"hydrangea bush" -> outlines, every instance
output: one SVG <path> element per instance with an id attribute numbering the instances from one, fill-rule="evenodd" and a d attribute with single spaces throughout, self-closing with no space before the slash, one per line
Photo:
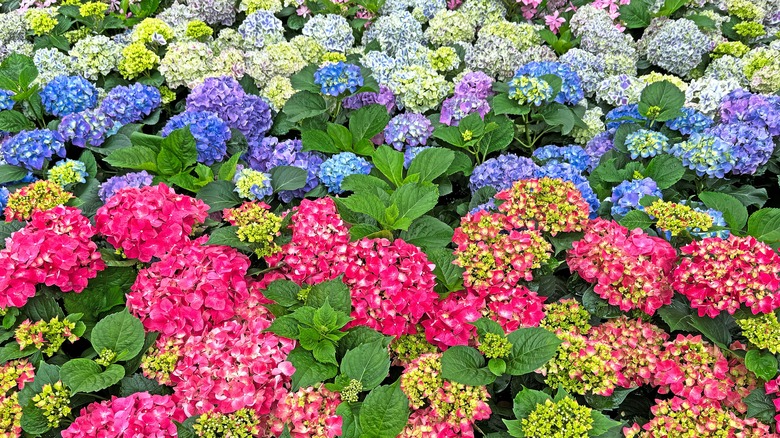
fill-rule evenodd
<path id="1" fill-rule="evenodd" d="M 522 438 L 780 437 L 780 253 L 780 2 L 610 0 L 201 0 L 163 1 L 23 0 L 2 3 L 0 19 L 0 437 L 131 438 Z"/>

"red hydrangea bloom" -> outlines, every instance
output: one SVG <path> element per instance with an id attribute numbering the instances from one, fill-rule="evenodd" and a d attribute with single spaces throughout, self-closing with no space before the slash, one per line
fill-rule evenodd
<path id="1" fill-rule="evenodd" d="M 480 289 L 499 286 L 511 288 L 517 286 L 520 282 L 533 280 L 532 270 L 539 268 L 549 260 L 552 247 L 537 230 L 518 229 L 507 216 L 499 213 L 490 213 L 483 210 L 473 214 L 469 214 L 462 218 L 460 227 L 455 230 L 452 241 L 457 245 L 454 253 L 457 257 L 455 264 L 464 268 L 464 285 Z"/>
<path id="2" fill-rule="evenodd" d="M 485 299 L 474 292 L 464 290 L 450 293 L 445 299 L 439 301 L 429 319 L 425 319 L 422 324 L 425 329 L 426 341 L 444 350 L 451 346 L 462 345 L 468 345 L 470 341 L 476 338 L 476 327 L 470 324 L 482 317 L 482 310 L 485 304 Z"/>
<path id="3" fill-rule="evenodd" d="M 741 237 L 731 235 L 726 239 L 713 237 L 693 242 L 681 248 L 682 253 L 690 257 L 683 257 L 681 264 L 674 272 L 674 289 L 689 298 L 692 307 L 698 310 L 699 316 L 716 317 L 723 309 L 732 314 L 743 304 L 749 307 L 754 314 L 771 312 L 780 306 L 780 257 L 770 247 L 751 236 Z"/>
<path id="4" fill-rule="evenodd" d="M 362 239 L 353 243 L 352 259 L 345 270 L 343 281 L 351 290 L 353 309 L 351 315 L 354 319 L 347 325 L 347 328 L 362 325 L 375 329 L 387 335 L 399 337 L 405 334 L 416 334 L 417 324 L 424 316 L 432 314 L 440 296 L 433 290 L 436 284 L 433 270 L 435 266 L 419 248 L 400 239 L 396 239 L 392 243 L 386 239 Z"/>
<path id="5" fill-rule="evenodd" d="M 336 409 L 341 402 L 339 393 L 333 392 L 323 387 L 316 387 L 300 388 L 297 392 L 288 394 L 279 402 L 275 414 L 277 418 L 272 427 L 272 431 L 277 437 L 282 433 L 285 425 L 288 425 L 291 438 L 332 438 L 342 434 L 342 417 L 336 414 Z"/>
<path id="6" fill-rule="evenodd" d="M 169 438 L 177 435 L 177 429 L 174 421 L 184 421 L 186 417 L 181 409 L 177 407 L 171 396 L 151 395 L 146 392 L 139 392 L 126 397 L 119 398 L 115 396 L 110 400 L 91 404 L 81 410 L 80 415 L 69 427 L 61 432 L 63 438 L 134 438 L 138 437 L 151 438 Z"/>
<path id="7" fill-rule="evenodd" d="M 591 340 L 608 345 L 612 350 L 612 355 L 622 366 L 621 371 L 628 381 L 629 385 L 635 385 L 639 386 L 649 384 L 656 372 L 657 365 L 662 352 L 662 348 L 669 336 L 665 331 L 650 323 L 645 322 L 640 319 L 632 319 L 622 316 L 590 329 L 588 336 Z"/>
<path id="8" fill-rule="evenodd" d="M 661 238 L 649 236 L 638 229 L 631 231 L 615 222 L 597 219 L 591 223 L 582 239 L 573 243 L 572 249 L 568 251 L 567 260 L 571 272 L 576 272 L 585 280 L 596 284 L 594 290 L 596 294 L 624 311 L 639 309 L 651 316 L 659 308 L 670 303 L 674 292 L 671 287 L 671 275 L 676 259 L 675 249 L 668 242 Z"/>
<path id="9" fill-rule="evenodd" d="M 291 376 L 295 370 L 286 357 L 295 346 L 295 342 L 263 331 L 270 326 L 270 319 L 260 317 L 247 322 L 228 321 L 212 329 L 203 335 L 189 337 L 181 348 L 179 359 L 171 376 L 171 383 L 174 387 L 173 399 L 180 404 L 188 416 L 210 412 L 231 413 L 243 408 L 249 408 L 259 415 L 269 415 L 277 402 L 287 394 Z"/>
<path id="10" fill-rule="evenodd" d="M 31 220 L 25 227 L 11 235 L 6 241 L 6 247 L 0 251 L 0 308 L 21 307 L 35 294 L 36 285 L 58 286 L 63 292 L 73 291 L 79 293 L 87 286 L 88 280 L 95 277 L 105 266 L 95 243 L 90 240 L 96 232 L 89 221 L 78 209 L 72 207 L 58 206 L 50 210 L 34 212 Z"/>
<path id="11" fill-rule="evenodd" d="M 589 219 L 589 205 L 580 192 L 572 182 L 559 179 L 545 177 L 538 179 L 526 179 L 515 182 L 513 186 L 495 195 L 495 199 L 506 201 L 499 206 L 499 211 L 507 215 L 512 225 L 516 228 L 532 228 L 555 235 L 559 232 L 567 232 L 582 231 Z"/>
<path id="12" fill-rule="evenodd" d="M 186 338 L 191 335 L 198 335 L 221 323 L 235 317 L 237 309 L 249 298 L 245 276 L 251 262 L 247 257 L 231 247 L 204 244 L 206 236 L 175 248 L 160 260 L 141 270 L 127 297 L 127 308 L 141 320 L 148 331 L 160 331 L 166 337 Z"/>
<path id="13" fill-rule="evenodd" d="M 268 265 L 280 268 L 263 280 L 266 284 L 275 279 L 286 278 L 300 284 L 314 284 L 333 279 L 344 273 L 347 265 L 353 261 L 350 254 L 350 235 L 347 226 L 338 214 L 334 201 L 329 198 L 320 198 L 315 200 L 304 199 L 292 214 L 290 228 L 292 232 L 291 241 L 283 246 L 280 252 L 266 258 Z"/>
<path id="14" fill-rule="evenodd" d="M 546 297 L 542 297 L 522 286 L 511 289 L 494 289 L 486 296 L 487 308 L 482 311 L 483 315 L 499 323 L 506 333 L 514 331 L 521 327 L 537 327 L 545 315 L 543 303 Z"/>
<path id="15" fill-rule="evenodd" d="M 659 393 L 663 394 L 670 393 L 689 399 L 696 404 L 703 399 L 718 401 L 726 400 L 731 394 L 734 383 L 728 378 L 729 363 L 718 347 L 703 341 L 701 336 L 685 335 L 679 334 L 677 338 L 664 344 L 664 351 L 660 357 L 652 383 L 659 387 Z"/>
<path id="16" fill-rule="evenodd" d="M 191 197 L 177 194 L 163 183 L 156 186 L 130 187 L 122 189 L 106 201 L 105 205 L 99 208 L 95 217 L 95 221 L 98 232 L 106 236 L 107 241 L 117 249 L 121 249 L 128 258 L 134 258 L 144 262 L 149 262 L 155 257 L 161 257 L 177 245 L 188 241 L 194 225 L 204 221 L 208 213 L 208 206 L 201 201 Z"/>

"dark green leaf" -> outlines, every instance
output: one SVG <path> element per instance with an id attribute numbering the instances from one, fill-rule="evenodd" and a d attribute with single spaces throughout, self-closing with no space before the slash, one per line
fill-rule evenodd
<path id="1" fill-rule="evenodd" d="M 51 428 L 48 423 L 46 416 L 42 409 L 31 403 L 23 407 L 20 425 L 23 431 L 34 436 L 38 436 L 50 430 Z"/>
<path id="2" fill-rule="evenodd" d="M 24 168 L 6 164 L 2 164 L 4 165 L 0 165 L 0 184 L 18 181 L 24 178 L 28 174 L 28 170 Z"/>
<path id="3" fill-rule="evenodd" d="M 206 185 L 197 193 L 196 198 L 201 200 L 210 206 L 209 212 L 213 212 L 220 211 L 226 208 L 231 208 L 235 207 L 241 203 L 241 199 L 235 191 L 235 185 L 229 181 L 215 181 Z"/>
<path id="4" fill-rule="evenodd" d="M 104 372 L 100 365 L 89 359 L 76 358 L 66 362 L 61 368 L 60 373 L 63 383 L 71 389 L 72 393 L 83 392 L 95 392 L 109 387 L 119 382 L 124 376 L 125 372 L 122 366 L 115 364 L 108 366 Z"/>
<path id="5" fill-rule="evenodd" d="M 378 386 L 388 376 L 390 365 L 390 358 L 386 347 L 383 342 L 377 342 L 379 341 L 361 345 L 348 351 L 341 362 L 341 372 L 351 379 L 359 380 L 363 385 L 363 390 L 370 390 Z"/>
<path id="6" fill-rule="evenodd" d="M 748 234 L 763 242 L 767 243 L 771 245 L 780 242 L 780 209 L 776 208 L 764 208 L 757 211 L 750 216 L 748 223 Z"/>
<path id="7" fill-rule="evenodd" d="M 512 375 L 520 375 L 532 372 L 546 363 L 555 356 L 557 349 L 561 342 L 556 335 L 542 328 L 536 327 L 530 328 L 521 328 L 507 335 L 507 338 L 512 345 L 512 350 L 510 358 L 508 362 L 507 372 Z"/>
<path id="8" fill-rule="evenodd" d="M 386 145 L 382 145 L 374 151 L 372 158 L 373 163 L 380 172 L 392 183 L 397 187 L 400 186 L 403 180 L 403 172 L 404 154 Z"/>
<path id="9" fill-rule="evenodd" d="M 291 166 L 277 166 L 270 171 L 271 177 L 271 185 L 275 193 L 287 190 L 296 190 L 304 187 L 308 176 L 308 171 L 302 168 Z"/>
<path id="10" fill-rule="evenodd" d="M 620 6 L 620 20 L 624 22 L 627 28 L 632 29 L 643 28 L 648 27 L 652 20 L 652 15 L 650 11 L 649 5 L 646 0 L 632 0 L 629 4 Z"/>
<path id="11" fill-rule="evenodd" d="M 352 133 L 354 143 L 362 139 L 369 139 L 381 132 L 386 126 L 390 119 L 387 109 L 384 105 L 378 104 L 373 104 L 362 107 L 351 114 L 349 122 L 349 129 Z"/>
<path id="12" fill-rule="evenodd" d="M 611 419 L 603 414 L 599 411 L 595 409 L 591 411 L 591 416 L 593 420 L 592 428 L 589 432 L 590 436 L 595 436 L 597 437 L 607 432 L 611 429 L 615 428 L 621 425 L 622 423 Z"/>
<path id="13" fill-rule="evenodd" d="M 312 353 L 300 347 L 298 347 L 289 353 L 287 360 L 290 361 L 296 370 L 292 377 L 292 388 L 294 392 L 301 387 L 308 387 L 320 382 L 333 378 L 338 372 L 338 367 L 334 365 L 321 363 L 316 361 Z"/>
<path id="14" fill-rule="evenodd" d="M 433 217 L 426 215 L 416 219 L 406 231 L 401 231 L 400 238 L 409 243 L 424 248 L 441 248 L 446 246 L 451 242 L 454 231 L 450 226 Z"/>
<path id="15" fill-rule="evenodd" d="M 769 352 L 757 350 L 749 350 L 745 357 L 745 364 L 746 368 L 756 374 L 756 376 L 765 381 L 769 381 L 777 375 L 778 369 L 778 362 L 775 356 Z"/>
<path id="16" fill-rule="evenodd" d="M 360 410 L 359 423 L 362 431 L 361 438 L 395 438 L 406 426 L 409 415 L 409 402 L 406 396 L 401 390 L 398 384 L 377 387 L 367 395 Z"/>
<path id="17" fill-rule="evenodd" d="M 473 348 L 465 346 L 455 346 L 447 349 L 442 356 L 442 377 L 445 379 L 471 386 L 483 386 L 492 383 L 496 377 L 486 366 L 485 360 L 481 353 Z"/>
<path id="18" fill-rule="evenodd" d="M 724 193 L 714 192 L 704 192 L 699 194 L 701 201 L 709 208 L 717 210 L 723 213 L 723 216 L 730 229 L 737 232 L 742 230 L 747 222 L 748 218 L 748 213 L 747 209 L 739 200 L 732 196 Z"/>
<path id="19" fill-rule="evenodd" d="M 416 174 L 420 175 L 419 183 L 431 182 L 438 177 L 448 171 L 450 164 L 455 160 L 455 155 L 453 151 L 442 148 L 436 148 L 432 147 L 419 152 L 412 161 L 407 172 L 409 175 Z"/>
<path id="20" fill-rule="evenodd" d="M 207 245 L 221 245 L 235 248 L 245 252 L 252 252 L 254 249 L 253 245 L 239 239 L 236 233 L 239 228 L 236 226 L 226 226 L 213 230 L 209 236 L 207 243 Z"/>
<path id="21" fill-rule="evenodd" d="M 133 375 L 125 377 L 120 381 L 120 391 L 119 395 L 122 397 L 126 397 L 139 392 L 147 392 L 154 395 L 164 395 L 164 387 L 154 380 L 145 377 L 141 374 L 133 374 Z"/>
<path id="22" fill-rule="evenodd" d="M 117 353 L 117 360 L 125 360 L 135 356 L 143 349 L 145 332 L 143 325 L 139 319 L 131 315 L 127 310 L 109 315 L 99 321 L 93 329 L 90 340 L 96 352 L 100 352 L 106 349 Z"/>
<path id="23" fill-rule="evenodd" d="M 343 312 L 348 315 L 351 311 L 351 297 L 349 287 L 342 282 L 341 277 L 336 278 L 336 279 L 316 284 L 310 290 L 306 298 L 305 305 L 313 307 L 322 307 L 327 301 L 334 310 Z"/>
<path id="24" fill-rule="evenodd" d="M 152 172 L 158 172 L 157 163 L 157 156 L 154 150 L 145 147 L 137 146 L 133 146 L 115 150 L 103 160 L 114 167 L 121 168 L 127 168 L 137 170 L 144 170 Z"/>
<path id="25" fill-rule="evenodd" d="M 263 295 L 267 298 L 285 307 L 289 307 L 300 304 L 300 302 L 297 297 L 301 289 L 298 285 L 291 281 L 287 280 L 277 280 L 270 283 L 267 288 L 263 291 Z"/>
<path id="26" fill-rule="evenodd" d="M 324 99 L 318 94 L 304 90 L 297 93 L 290 98 L 284 105 L 283 112 L 288 116 L 288 120 L 293 123 L 312 117 L 325 113 L 327 109 Z"/>
<path id="27" fill-rule="evenodd" d="M 6 110 L 4 111 L 0 111 L 0 131 L 5 131 L 15 133 L 25 130 L 30 130 L 35 128 L 35 125 L 20 112 L 12 110 Z"/>
<path id="28" fill-rule="evenodd" d="M 776 411 L 772 399 L 768 396 L 763 388 L 760 387 L 753 390 L 744 400 L 747 405 L 747 417 L 751 418 L 755 418 L 766 424 L 772 424 Z"/>
<path id="29" fill-rule="evenodd" d="M 643 173 L 645 177 L 651 178 L 656 182 L 659 189 L 663 190 L 672 187 L 681 179 L 685 172 L 685 169 L 680 159 L 671 155 L 664 154 L 655 157 L 651 160 L 646 169 Z"/>
<path id="30" fill-rule="evenodd" d="M 552 398 L 547 394 L 541 391 L 534 390 L 527 388 L 522 388 L 522 390 L 518 392 L 514 399 L 513 412 L 516 418 L 521 419 L 525 418 L 536 409 L 537 405 L 543 405 L 548 400 L 552 400 Z"/>
<path id="31" fill-rule="evenodd" d="M 650 218 L 648 214 L 643 211 L 637 210 L 630 210 L 624 217 L 618 221 L 621 225 L 631 230 L 638 228 L 641 229 L 646 229 L 653 224 L 653 220 Z"/>
<path id="32" fill-rule="evenodd" d="M 302 145 L 304 151 L 317 151 L 334 154 L 341 152 L 339 148 L 335 146 L 333 140 L 326 132 L 319 130 L 304 130 L 301 134 Z"/>
<path id="33" fill-rule="evenodd" d="M 638 108 L 641 115 L 650 118 L 647 111 L 652 107 L 657 107 L 659 111 L 658 115 L 653 119 L 657 121 L 666 121 L 678 117 L 685 102 L 685 96 L 683 92 L 669 81 L 659 81 L 646 86 L 642 91 Z M 676 1 L 684 4 L 686 0 L 667 0 L 667 3 Z"/>

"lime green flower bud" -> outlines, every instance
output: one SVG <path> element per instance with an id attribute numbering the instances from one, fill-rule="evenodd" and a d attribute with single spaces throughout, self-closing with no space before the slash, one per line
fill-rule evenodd
<path id="1" fill-rule="evenodd" d="M 55 428 L 60 425 L 60 421 L 71 413 L 71 409 L 69 405 L 70 397 L 70 392 L 60 380 L 52 384 L 48 384 L 44 385 L 40 393 L 33 396 L 32 401 L 36 406 L 42 410 L 47 421 L 49 427 Z"/>

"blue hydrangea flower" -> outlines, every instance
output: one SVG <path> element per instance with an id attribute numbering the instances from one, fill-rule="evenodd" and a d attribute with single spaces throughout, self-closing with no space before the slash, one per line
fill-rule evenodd
<path id="1" fill-rule="evenodd" d="M 238 193 L 240 197 L 251 200 L 258 200 L 271 195 L 273 191 L 271 184 L 271 178 L 270 174 L 257 171 L 253 169 L 243 167 L 238 169 L 234 178 L 234 182 L 237 187 L 233 190 Z"/>
<path id="2" fill-rule="evenodd" d="M 597 215 L 597 211 L 600 205 L 600 202 L 590 185 L 588 179 L 582 175 L 581 171 L 570 164 L 565 163 L 552 162 L 538 168 L 535 172 L 534 177 L 539 178 L 545 177 L 554 178 L 558 178 L 572 182 L 581 193 L 586 202 L 589 204 L 590 217 L 594 219 Z"/>
<path id="3" fill-rule="evenodd" d="M 486 186 L 490 186 L 500 192 L 511 187 L 513 183 L 519 180 L 524 179 L 532 178 L 539 167 L 530 158 L 522 157 L 512 154 L 505 154 L 487 160 L 481 164 L 475 167 L 470 177 L 469 187 L 473 193 Z"/>
<path id="4" fill-rule="evenodd" d="M 616 129 L 624 123 L 637 123 L 643 126 L 647 120 L 647 119 L 639 113 L 638 106 L 637 104 L 630 104 L 628 105 L 624 105 L 613 109 L 607 113 L 605 117 L 607 129 Z"/>
<path id="5" fill-rule="evenodd" d="M 640 129 L 627 135 L 625 141 L 625 146 L 629 152 L 632 159 L 653 157 L 664 151 L 668 146 L 668 137 L 658 132 L 644 129 Z"/>
<path id="6" fill-rule="evenodd" d="M 99 109 L 92 109 L 84 111 L 70 114 L 63 117 L 58 127 L 58 131 L 65 141 L 68 141 L 77 146 L 82 147 L 90 146 L 97 147 L 102 145 L 106 139 L 117 132 L 121 126 L 121 124 L 111 119 Z"/>
<path id="7" fill-rule="evenodd" d="M 564 163 L 568 163 L 579 172 L 585 171 L 590 166 L 590 157 L 587 153 L 581 146 L 577 145 L 560 146 L 554 145 L 548 145 L 534 150 L 532 155 L 535 159 L 543 164 Z"/>
<path id="8" fill-rule="evenodd" d="M 104 202 L 105 202 L 120 190 L 129 187 L 139 188 L 152 185 L 153 177 L 145 171 L 140 171 L 119 176 L 115 176 L 110 178 L 101 184 L 98 194 L 99 198 Z"/>
<path id="9" fill-rule="evenodd" d="M 698 111 L 691 108 L 684 107 L 681 109 L 683 115 L 666 122 L 666 126 L 669 128 L 677 131 L 684 135 L 689 135 L 696 132 L 700 133 L 712 126 L 714 122 L 713 119 Z"/>
<path id="10" fill-rule="evenodd" d="M 43 168 L 45 161 L 56 155 L 64 158 L 66 153 L 64 142 L 62 137 L 58 132 L 45 129 L 39 130 L 23 131 L 5 140 L 0 147 L 0 154 L 8 164 L 25 167 L 29 170 L 39 170 Z"/>
<path id="11" fill-rule="evenodd" d="M 7 204 L 10 193 L 8 189 L 5 187 L 0 187 L 0 214 L 4 210 Z"/>
<path id="12" fill-rule="evenodd" d="M 348 90 L 353 93 L 362 86 L 364 82 L 360 69 L 357 65 L 340 62 L 328 63 L 315 72 L 314 77 L 314 82 L 321 86 L 321 93 L 327 95 L 334 96 L 338 96 Z"/>
<path id="13" fill-rule="evenodd" d="M 189 125 L 191 133 L 195 139 L 198 156 L 197 161 L 207 165 L 210 165 L 222 160 L 225 156 L 227 152 L 227 143 L 231 136 L 231 131 L 227 124 L 214 113 L 205 111 L 185 112 L 171 118 L 162 130 L 162 136 L 166 137 L 173 131 Z"/>
<path id="14" fill-rule="evenodd" d="M 407 147 L 425 146 L 434 129 L 430 121 L 424 115 L 417 113 L 404 113 L 393 117 L 385 128 L 384 133 L 385 142 L 400 151 Z"/>
<path id="15" fill-rule="evenodd" d="M 420 147 L 407 147 L 404 151 L 404 168 L 408 168 L 413 160 L 418 154 L 424 150 L 430 148 L 426 146 Z"/>
<path id="16" fill-rule="evenodd" d="M 8 90 L 0 89 L 0 111 L 10 110 L 15 106 L 15 101 L 11 98 L 16 94 Z"/>
<path id="17" fill-rule="evenodd" d="M 721 178 L 734 167 L 735 159 L 730 150 L 731 148 L 730 144 L 719 137 L 708 133 L 695 133 L 687 140 L 669 147 L 667 152 L 680 158 L 685 166 L 696 171 L 697 175 L 702 176 L 706 175 L 710 177 Z"/>
<path id="18" fill-rule="evenodd" d="M 98 94 L 98 90 L 92 83 L 80 76 L 66 76 L 62 75 L 55 78 L 51 81 L 41 90 L 40 95 L 42 103 L 46 112 L 59 117 L 93 108 L 97 105 Z"/>
<path id="19" fill-rule="evenodd" d="M 728 124 L 722 124 L 708 130 L 707 132 L 722 139 L 731 145 L 730 152 L 734 159 L 734 165 L 731 172 L 736 175 L 752 175 L 762 166 L 768 162 L 774 152 L 775 146 L 771 136 L 764 126 L 745 122 L 736 122 Z"/>
<path id="20" fill-rule="evenodd" d="M 612 194 L 610 199 L 612 203 L 611 213 L 613 217 L 625 216 L 631 210 L 636 209 L 644 211 L 644 207 L 639 203 L 644 196 L 655 196 L 662 199 L 662 194 L 653 178 L 644 178 L 642 179 L 625 180 L 613 188 Z"/>
<path id="21" fill-rule="evenodd" d="M 302 188 L 295 190 L 284 190 L 277 193 L 279 199 L 283 202 L 288 203 L 295 199 L 303 198 L 305 194 L 315 188 L 319 183 L 318 175 L 323 159 L 321 154 L 314 152 L 302 152 L 302 142 L 296 139 L 288 140 L 278 143 L 277 139 L 273 137 L 269 137 L 263 146 L 269 149 L 266 161 L 265 159 L 259 167 L 252 167 L 256 170 L 264 172 L 269 172 L 274 168 L 278 166 L 292 166 L 307 170 L 307 179 L 306 184 Z"/>
<path id="22" fill-rule="evenodd" d="M 561 78 L 563 83 L 559 94 L 555 97 L 555 101 L 561 103 L 576 104 L 582 100 L 584 96 L 584 92 L 581 85 L 581 80 L 575 71 L 568 65 L 558 62 L 543 61 L 545 62 L 530 62 L 520 67 L 515 73 L 515 77 L 525 75 L 538 78 L 541 76 L 550 74 L 555 75 Z"/>
<path id="23" fill-rule="evenodd" d="M 110 118 L 123 125 L 140 121 L 147 117 L 161 105 L 161 96 L 158 88 L 137 83 L 129 86 L 118 86 L 110 90 L 105 99 L 101 102 L 100 111 Z"/>
<path id="24" fill-rule="evenodd" d="M 585 150 L 590 157 L 589 170 L 591 171 L 595 169 L 598 165 L 602 156 L 607 152 L 614 148 L 613 138 L 616 130 L 614 129 L 610 129 L 600 133 L 593 137 L 586 145 Z"/>
<path id="25" fill-rule="evenodd" d="M 373 166 L 366 160 L 350 152 L 343 152 L 329 158 L 321 164 L 319 174 L 320 181 L 326 186 L 329 192 L 336 194 L 342 193 L 341 184 L 344 178 L 350 175 L 357 174 L 369 174 Z"/>

